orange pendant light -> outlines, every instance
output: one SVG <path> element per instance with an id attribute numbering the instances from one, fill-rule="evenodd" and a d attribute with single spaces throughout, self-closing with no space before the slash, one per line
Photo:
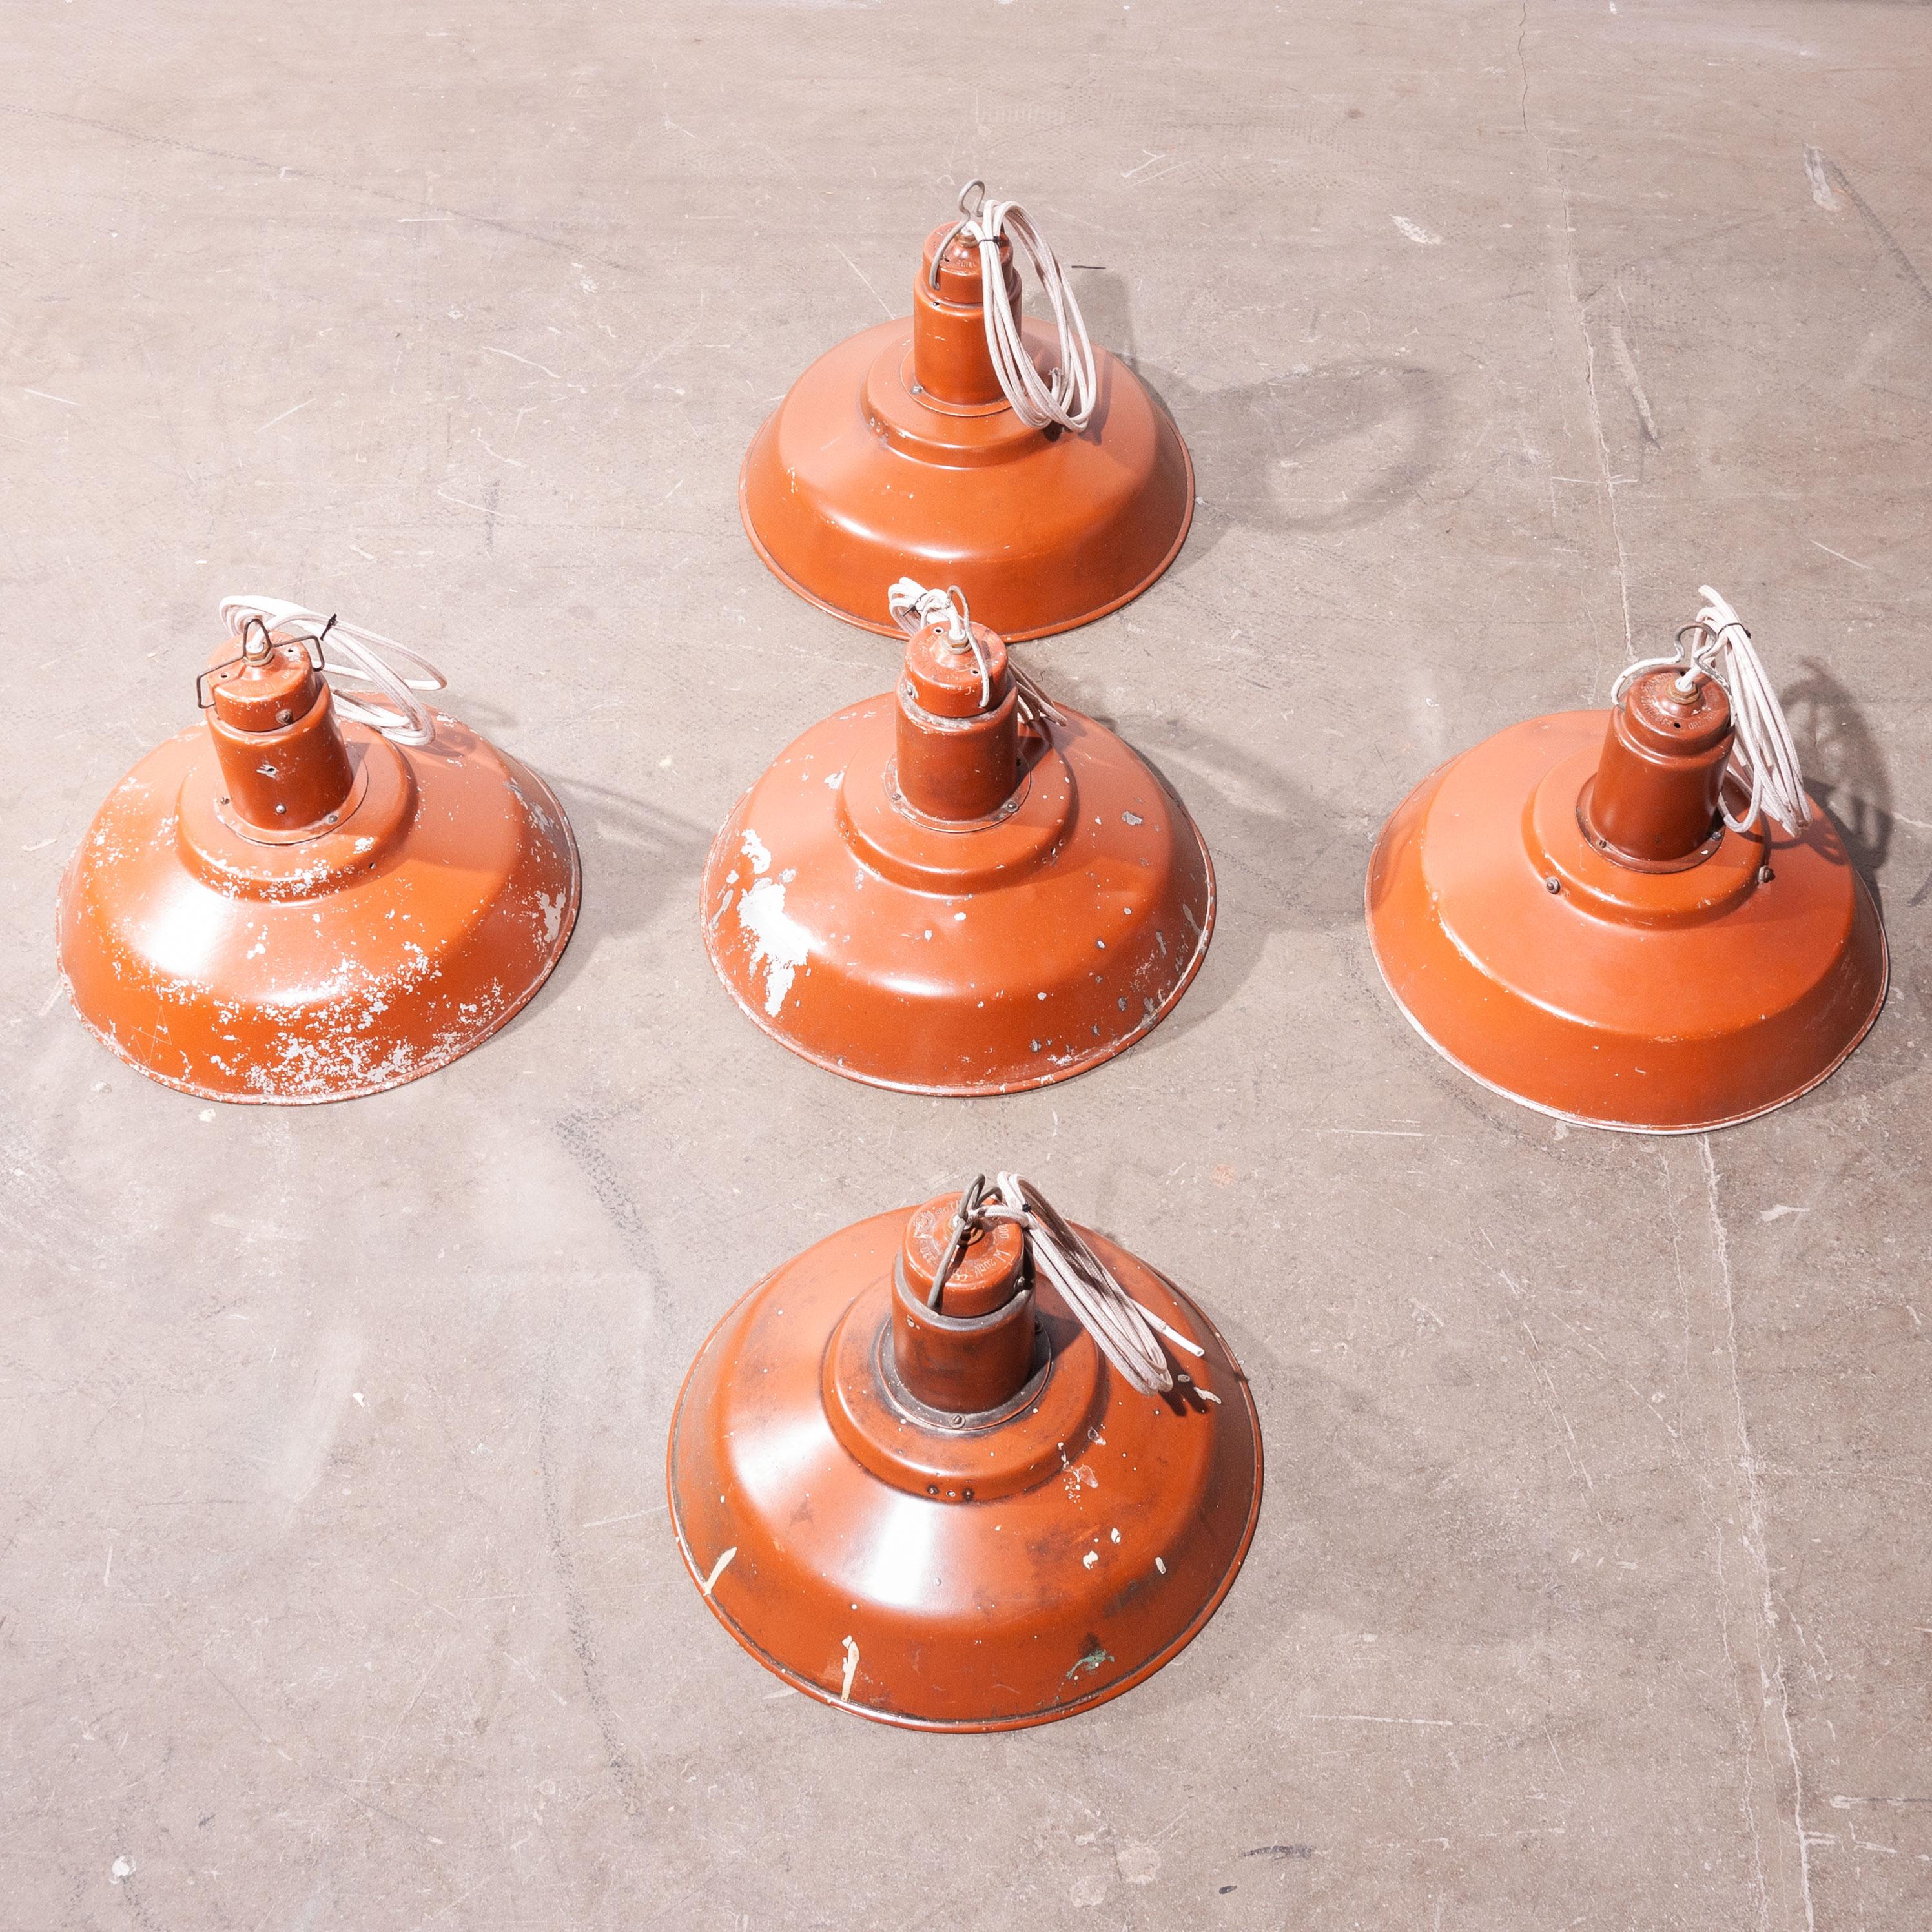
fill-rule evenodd
<path id="1" fill-rule="evenodd" d="M 748 1016 L 784 1046 L 826 1069 L 876 1085 L 938 1095 L 1005 1093 L 1068 1078 L 1114 1056 L 1150 1029 L 1180 998 L 1204 957 L 1214 920 L 1214 884 L 1206 848 L 1183 805 L 1131 748 L 1095 722 L 1048 704 L 1021 676 L 996 632 L 972 622 L 952 597 L 903 580 L 892 602 L 911 631 L 898 688 L 840 712 L 797 739 L 741 800 L 713 844 L 702 884 L 703 932 L 715 968 Z"/>
<path id="2" fill-rule="evenodd" d="M 868 328 L 826 353 L 807 370 L 754 440 L 740 476 L 740 512 L 753 545 L 776 575 L 813 603 L 877 632 L 892 628 L 878 590 L 899 572 L 959 587 L 986 622 L 1011 640 L 1033 638 L 1084 624 L 1127 602 L 1165 572 L 1184 542 L 1194 503 L 1192 468 L 1180 435 L 1156 398 L 1122 361 L 1089 345 L 1077 302 L 1050 250 L 1016 205 L 974 200 L 983 185 L 974 182 L 960 199 L 967 218 L 929 235 L 914 286 L 914 316 Z M 1033 268 L 1056 314 L 1058 340 L 1034 322 L 1022 323 L 1016 245 Z"/>
<path id="3" fill-rule="evenodd" d="M 563 808 L 544 782 L 452 718 L 428 711 L 414 694 L 443 681 L 411 652 L 280 601 L 247 598 L 223 605 L 240 646 L 198 681 L 206 719 L 150 752 L 110 794 L 68 868 L 59 896 L 59 963 L 77 1012 L 119 1057 L 162 1083 L 211 1099 L 292 1104 L 379 1092 L 436 1070 L 500 1029 L 533 996 L 565 949 L 578 911 L 580 872 Z M 394 657 L 424 675 L 398 674 Z"/>
<path id="4" fill-rule="evenodd" d="M 1374 954 L 1391 994 L 1419 1031 L 1451 1062 L 1492 1090 L 1570 1121 L 1637 1131 L 1690 1132 L 1740 1121 L 1794 1100 L 1831 1074 L 1864 1037 L 1882 1008 L 1887 980 L 1887 947 L 1874 903 L 1834 826 L 1808 800 L 1778 704 L 1736 614 L 1707 586 L 1706 609 L 1680 635 L 1681 657 L 1635 665 L 1619 681 L 1610 711 L 1559 713 L 1511 727 L 1443 766 L 1415 790 L 1384 829 L 1369 871 L 1366 915 Z"/>
<path id="5" fill-rule="evenodd" d="M 668 1488 L 680 1550 L 713 1613 L 758 1661 L 808 1695 L 884 1722 L 928 1730 L 990 1730 L 1035 1724 L 1093 1707 L 1151 1675 L 1198 1634 L 1232 1586 L 1251 1540 L 1260 1502 L 1262 1444 L 1241 1372 L 1208 1318 L 1160 1274 L 1103 1237 L 1068 1226 L 1026 1181 L 1005 1176 L 843 1229 L 778 1269 L 736 1305 L 708 1340 L 680 1393 L 668 1443 Z"/>

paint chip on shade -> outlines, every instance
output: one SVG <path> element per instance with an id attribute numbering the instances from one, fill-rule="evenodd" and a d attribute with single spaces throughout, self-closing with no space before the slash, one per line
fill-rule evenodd
<path id="1" fill-rule="evenodd" d="M 737 908 L 739 922 L 752 943 L 752 963 L 754 970 L 763 962 L 766 976 L 765 1011 L 776 1018 L 791 988 L 797 969 L 808 962 L 810 940 L 808 931 L 785 910 L 786 884 L 760 876 L 741 897 Z M 770 863 L 770 856 L 760 847 L 761 872 Z M 748 852 L 755 835 L 746 834 Z"/>

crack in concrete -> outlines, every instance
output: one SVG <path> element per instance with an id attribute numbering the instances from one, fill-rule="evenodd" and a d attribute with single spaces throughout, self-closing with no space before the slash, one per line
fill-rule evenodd
<path id="1" fill-rule="evenodd" d="M 1743 1540 L 1754 1560 L 1760 1618 L 1760 1649 L 1768 1652 L 1770 1670 L 1760 1660 L 1765 1715 L 1774 1721 L 1791 1771 L 1792 1821 L 1798 1845 L 1799 1886 L 1808 1932 L 1816 1932 L 1810 1882 L 1808 1840 L 1804 1822 L 1803 1774 L 1791 1718 L 1785 1661 L 1780 1640 L 1757 1466 L 1750 1444 L 1738 1363 L 1735 1300 L 1726 1231 L 1722 1214 L 1719 1178 L 1708 1132 L 1698 1138 L 1712 1235 L 1714 1270 L 1724 1322 L 1723 1350 L 1736 1442 L 1736 1464 L 1743 1477 L 1745 1522 Z M 1780 1740 L 1766 1736 L 1768 1750 Z"/>

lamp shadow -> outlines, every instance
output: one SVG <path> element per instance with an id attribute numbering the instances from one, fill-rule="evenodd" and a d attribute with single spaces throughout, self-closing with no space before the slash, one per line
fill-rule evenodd
<path id="1" fill-rule="evenodd" d="M 1158 1051 L 1209 1019 L 1237 996 L 1261 964 L 1270 939 L 1278 932 L 1328 930 L 1360 918 L 1362 863 L 1358 830 L 1257 754 L 1186 717 L 1139 714 L 1110 716 L 1084 702 L 1078 679 L 1061 675 L 1054 680 L 1054 694 L 1119 735 L 1143 758 L 1193 819 L 1207 847 L 1216 878 L 1216 920 L 1206 959 L 1193 986 L 1138 1050 Z"/>
<path id="2" fill-rule="evenodd" d="M 1402 358 L 1358 358 L 1304 365 L 1260 381 L 1219 388 L 1200 388 L 1178 373 L 1142 362 L 1137 352 L 1126 280 L 1112 272 L 1094 269 L 1081 277 L 1078 292 L 1094 340 L 1112 349 L 1154 391 L 1180 429 L 1196 466 L 1196 520 L 1186 554 L 1191 560 L 1208 553 L 1237 526 L 1277 533 L 1342 531 L 1375 523 L 1408 499 L 1418 499 L 1440 466 L 1448 424 L 1450 386 L 1441 372 Z"/>
<path id="3" fill-rule="evenodd" d="M 552 775 L 548 779 L 563 801 L 577 842 L 583 868 L 584 885 L 576 929 L 544 993 L 553 998 L 587 966 L 603 941 L 655 925 L 673 895 L 683 892 L 696 919 L 699 874 L 710 842 L 710 834 L 663 810 L 609 788 L 580 781 L 564 781 Z"/>
<path id="4" fill-rule="evenodd" d="M 1467 1463 L 1426 1445 L 1412 1417 L 1384 1408 L 1370 1394 L 1276 1354 L 1252 1326 L 1209 1310 L 1238 1360 L 1262 1420 L 1264 1475 L 1259 1520 L 1240 1580 L 1209 1630 L 1200 1669 L 1161 1672 L 1132 1694 L 1149 1709 L 1184 1708 L 1243 1683 L 1275 1678 L 1289 1710 L 1302 1702 L 1292 1678 L 1280 1678 L 1282 1648 L 1296 1630 L 1386 1632 L 1455 1653 L 1506 1648 L 1528 1642 L 1551 1614 L 1574 1607 L 1529 1564 L 1496 1558 L 1520 1547 L 1523 1525 L 1503 1498 L 1471 1479 Z M 1437 1373 L 1448 1390 L 1466 1388 L 1490 1371 L 1465 1350 L 1446 1346 Z"/>
<path id="5" fill-rule="evenodd" d="M 1878 876 L 1890 851 L 1894 826 L 1892 784 L 1876 740 L 1851 694 L 1821 661 L 1808 658 L 1803 662 L 1804 677 L 1782 693 L 1780 701 L 1798 752 L 1807 788 L 1826 809 L 1844 837 L 1848 854 L 1882 906 L 1882 890 Z"/>
<path id="6" fill-rule="evenodd" d="M 1850 860 L 1870 890 L 1882 924 L 1886 922 L 1886 895 L 1882 872 L 1892 849 L 1895 823 L 1892 787 L 1886 760 L 1858 703 L 1826 665 L 1816 658 L 1803 660 L 1802 678 L 1780 694 L 1808 790 L 1840 833 Z M 1826 1090 L 1868 1096 L 1888 1088 L 1917 1072 L 1918 1056 L 1904 1044 L 1892 1047 L 1881 1017 L 1873 1033 L 1832 1076 Z M 1891 1000 L 1905 991 L 1915 1010 L 1932 1002 L 1932 964 L 1922 948 L 1894 946 L 1890 950 Z M 1907 902 L 1915 908 L 1932 897 L 1932 874 L 1928 874 Z"/>

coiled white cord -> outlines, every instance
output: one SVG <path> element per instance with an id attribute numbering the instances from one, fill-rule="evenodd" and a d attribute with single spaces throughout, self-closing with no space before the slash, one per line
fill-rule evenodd
<path id="1" fill-rule="evenodd" d="M 981 681 L 980 710 L 989 709 L 992 700 L 990 668 L 986 654 L 971 626 L 965 596 L 956 586 L 944 590 L 927 590 L 908 577 L 896 580 L 888 590 L 888 608 L 895 621 L 910 637 L 927 626 L 941 632 L 951 649 L 962 652 L 970 649 L 976 661 Z"/>
<path id="2" fill-rule="evenodd" d="M 1030 427 L 1042 429 L 1053 424 L 1076 432 L 1084 430 L 1097 400 L 1098 383 L 1094 354 L 1078 304 L 1054 253 L 1024 209 L 1016 202 L 988 200 L 983 182 L 975 178 L 962 190 L 958 204 L 964 218 L 935 253 L 934 269 L 953 239 L 962 236 L 980 251 L 984 326 L 988 350 L 1002 390 L 1016 415 Z M 1059 338 L 1059 362 L 1049 380 L 1043 380 L 1023 340 L 1019 307 L 1009 296 L 998 248 L 1003 236 L 1030 266 L 1052 309 Z"/>
<path id="3" fill-rule="evenodd" d="M 990 668 L 983 650 L 972 628 L 965 595 L 956 585 L 944 590 L 926 589 L 908 576 L 896 581 L 888 590 L 888 609 L 895 622 L 910 636 L 927 626 L 943 632 L 950 647 L 962 652 L 970 646 L 977 662 L 982 682 L 981 710 L 989 709 L 992 700 Z M 1043 718 L 1064 725 L 1066 719 L 1039 687 L 1008 656 L 1007 672 L 1018 693 L 1022 710 L 1035 722 Z"/>
<path id="4" fill-rule="evenodd" d="M 970 1230 L 1004 1220 L 1022 1228 L 1036 1265 L 1045 1272 L 1109 1362 L 1142 1394 L 1169 1391 L 1175 1380 L 1160 1337 L 1198 1359 L 1205 1354 L 1203 1348 L 1172 1328 L 1130 1296 L 1094 1250 L 1030 1184 L 1014 1174 L 1002 1172 L 988 1194 L 982 1174 L 963 1192 L 951 1238 L 936 1274 L 929 1302 L 935 1307 Z"/>
<path id="5" fill-rule="evenodd" d="M 1689 696 L 1700 675 L 1710 676 L 1725 691 L 1730 704 L 1735 736 L 1726 776 L 1734 778 L 1748 797 L 1743 817 L 1736 817 L 1720 796 L 1720 808 L 1727 826 L 1740 834 L 1750 832 L 1763 813 L 1795 836 L 1811 823 L 1813 808 L 1804 785 L 1798 752 L 1775 691 L 1747 631 L 1730 604 L 1712 587 L 1704 585 L 1699 593 L 1708 601 L 1695 620 L 1678 632 L 1675 655 L 1638 661 L 1624 668 L 1612 688 L 1611 702 L 1616 704 L 1636 676 L 1654 669 L 1679 668 L 1678 692 Z"/>
<path id="6" fill-rule="evenodd" d="M 249 625 L 258 622 L 266 632 L 307 627 L 311 633 L 306 639 L 322 675 L 331 681 L 338 710 L 344 718 L 368 725 L 398 744 L 420 746 L 430 743 L 434 734 L 434 716 L 414 694 L 444 688 L 447 682 L 440 670 L 412 650 L 385 637 L 282 599 L 237 595 L 222 598 L 218 610 L 231 635 L 244 642 Z M 386 710 L 348 694 L 374 690 L 391 699 L 398 709 Z M 380 653 L 399 658 L 422 674 L 415 677 L 394 668 Z"/>

